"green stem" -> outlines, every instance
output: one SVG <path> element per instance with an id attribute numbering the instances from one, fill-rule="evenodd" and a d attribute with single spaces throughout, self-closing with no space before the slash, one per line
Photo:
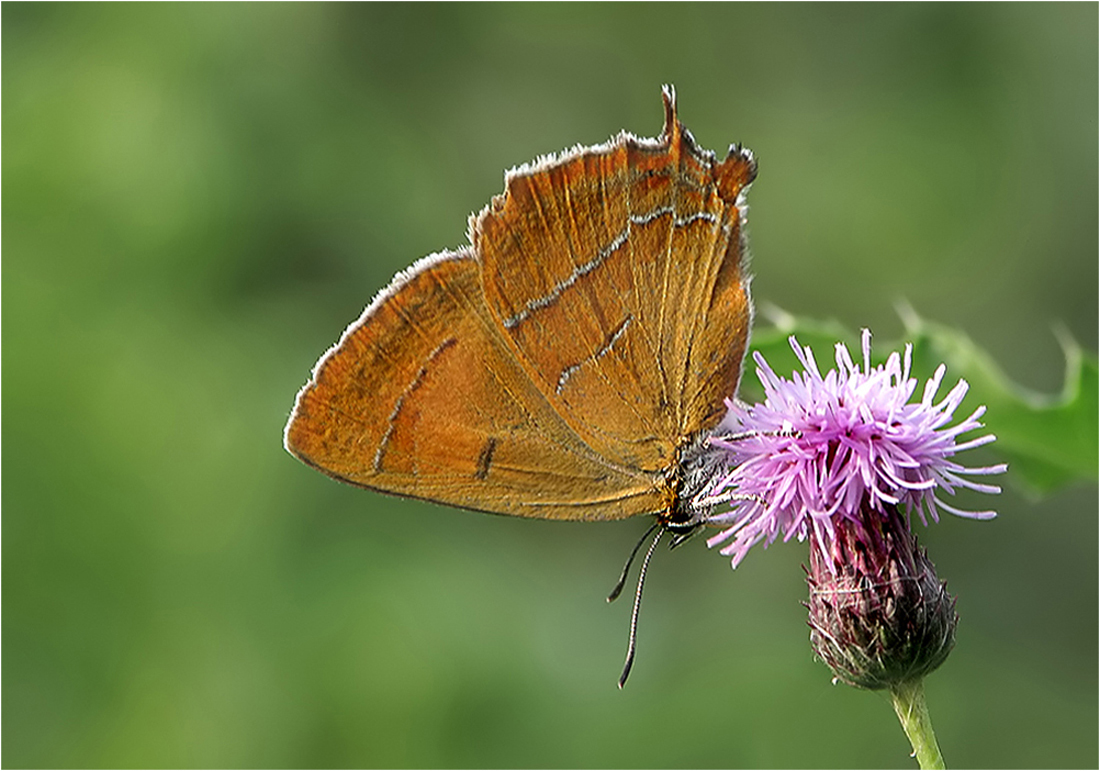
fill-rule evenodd
<path id="1" fill-rule="evenodd" d="M 921 769 L 944 769 L 945 765 L 935 737 L 925 699 L 922 678 L 891 687 L 891 695 L 894 709 L 913 748 L 913 754 L 916 758 Z"/>

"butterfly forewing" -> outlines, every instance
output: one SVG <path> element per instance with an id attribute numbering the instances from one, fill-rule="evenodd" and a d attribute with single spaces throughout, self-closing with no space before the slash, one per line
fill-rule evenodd
<path id="1" fill-rule="evenodd" d="M 313 379 L 301 392 L 286 435 L 287 447 L 308 463 L 339 479 L 374 489 L 481 510 L 523 516 L 572 519 L 609 519 L 656 512 L 666 505 L 653 478 L 616 467 L 599 457 L 562 421 L 522 371 L 496 331 L 481 295 L 478 264 L 468 252 L 425 261 L 402 277 L 351 326 L 339 344 L 319 363 Z"/>

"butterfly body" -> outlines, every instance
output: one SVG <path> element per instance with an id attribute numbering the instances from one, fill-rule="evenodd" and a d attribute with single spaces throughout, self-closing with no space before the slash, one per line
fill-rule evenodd
<path id="1" fill-rule="evenodd" d="M 725 412 L 723 400 L 736 391 L 753 314 L 745 271 L 744 194 L 757 172 L 752 154 L 735 146 L 723 162 L 698 147 L 676 117 L 674 93 L 665 88 L 665 126 L 658 139 L 641 139 L 624 133 L 605 145 L 583 148 L 510 172 L 504 192 L 470 220 L 470 246 L 424 258 L 394 278 L 315 366 L 311 380 L 300 390 L 284 436 L 289 452 L 336 479 L 370 489 L 493 513 L 564 520 L 607 520 L 652 513 L 667 527 L 690 529 L 702 519 L 694 499 L 706 453 L 705 438 Z"/>

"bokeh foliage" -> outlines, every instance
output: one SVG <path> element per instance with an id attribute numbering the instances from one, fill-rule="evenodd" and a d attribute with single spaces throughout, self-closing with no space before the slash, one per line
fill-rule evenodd
<path id="1" fill-rule="evenodd" d="M 591 525 L 531 522 L 469 514 L 344 488 L 295 462 L 279 446 L 282 423 L 314 360 L 394 273 L 422 255 L 463 242 L 465 217 L 501 190 L 501 170 L 578 142 L 592 144 L 623 128 L 648 136 L 660 130 L 659 84 L 676 83 L 682 118 L 705 147 L 745 142 L 761 161 L 750 199 L 756 298 L 803 316 L 874 328 L 877 342 L 903 338 L 898 302 L 966 334 L 1022 388 L 1055 395 L 1063 386 L 1065 359 L 1054 325 L 1091 353 L 1097 348 L 1097 5 L 279 5 L 3 4 L 3 758 L 5 766 L 904 766 L 907 747 L 886 699 L 834 685 L 808 649 L 799 543 L 753 553 L 736 572 L 698 541 L 656 557 L 642 618 L 639 661 L 624 693 L 614 687 L 625 645 L 627 602 L 608 608 L 602 600 L 644 522 Z M 921 534 L 962 613 L 957 650 L 926 686 L 944 757 L 955 766 L 1094 766 L 1097 761 L 1097 490 L 1094 482 L 1063 485 L 1039 499 L 1011 471 L 993 523 L 948 519 Z M 1081 441 L 1097 442 L 1094 416 Z"/>

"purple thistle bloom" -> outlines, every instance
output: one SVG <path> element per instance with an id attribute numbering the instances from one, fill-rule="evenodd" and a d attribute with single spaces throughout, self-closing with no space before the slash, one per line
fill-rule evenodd
<path id="1" fill-rule="evenodd" d="M 729 527 L 707 541 L 709 546 L 727 543 L 721 551 L 736 566 L 755 543 L 811 536 L 826 549 L 833 542 L 838 526 L 856 522 L 873 512 L 885 517 L 889 511 L 917 512 L 922 522 L 938 521 L 938 509 L 966 517 L 986 520 L 995 516 L 994 511 L 966 512 L 948 505 L 936 495 L 937 487 L 951 495 L 959 487 L 999 494 L 998 486 L 973 482 L 964 476 L 1003 473 L 1005 464 L 969 469 L 952 460 L 956 453 L 995 441 L 992 434 L 957 443 L 958 436 L 982 427 L 983 406 L 954 426 L 948 426 L 969 387 L 962 379 L 939 403 L 934 402 L 946 370 L 942 364 L 925 386 L 921 400 L 910 403 L 918 382 L 910 376 L 912 347 L 907 345 L 903 357 L 894 351 L 883 366 L 870 367 L 870 331 L 862 334 L 863 366 L 855 365 L 845 345 L 836 345 L 836 369 L 821 375 L 809 346 L 802 349 L 792 335 L 789 341 L 804 369 L 788 379 L 777 376 L 758 351 L 754 356 L 766 397 L 764 402 L 753 406 L 727 400 L 728 412 L 710 442 L 728 453 L 728 467 L 700 497 L 700 503 L 733 503 L 731 511 L 711 515 L 709 522 Z"/>

